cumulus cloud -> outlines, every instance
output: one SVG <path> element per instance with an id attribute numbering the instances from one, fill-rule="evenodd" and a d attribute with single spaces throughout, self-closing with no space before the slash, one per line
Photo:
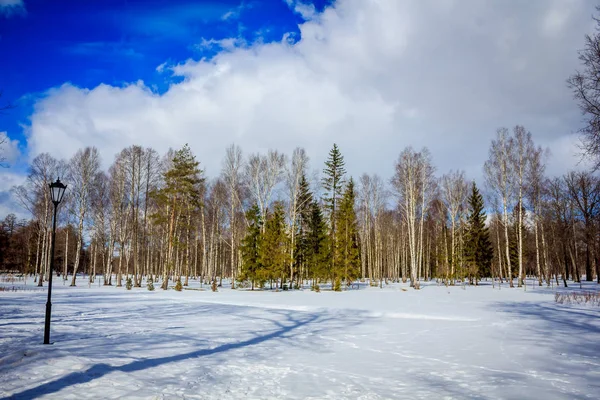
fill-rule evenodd
<path id="1" fill-rule="evenodd" d="M 5 164 L 5 166 L 11 165 L 18 159 L 20 155 L 19 144 L 19 140 L 12 140 L 8 137 L 7 132 L 0 132 L 0 165 Z"/>
<path id="2" fill-rule="evenodd" d="M 236 142 L 247 153 L 274 148 L 290 153 L 295 146 L 305 146 L 315 168 L 320 168 L 333 142 L 341 146 L 350 174 L 377 173 L 386 178 L 393 174 L 393 164 L 404 146 L 429 147 L 439 171 L 465 169 L 470 178 L 479 179 L 490 141 L 499 126 L 525 125 L 537 143 L 552 148 L 551 170 L 559 173 L 576 165 L 579 159 L 563 149 L 580 123 L 580 116 L 564 80 L 577 68 L 577 49 L 583 45 L 583 35 L 590 31 L 593 4 L 585 0 L 561 1 L 533 0 L 516 4 L 503 1 L 394 1 L 340 0 L 317 15 L 306 2 L 290 1 L 290 5 L 307 19 L 300 26 L 300 40 L 290 41 L 287 34 L 280 42 L 238 46 L 237 42 L 218 39 L 202 43 L 223 48 L 212 58 L 158 66 L 182 78 L 161 95 L 154 92 L 141 81 L 121 87 L 102 85 L 92 88 L 81 88 L 68 84 L 50 90 L 36 105 L 27 133 L 30 158 L 43 151 L 67 158 L 82 146 L 98 146 L 108 166 L 116 152 L 133 143 L 153 147 L 162 152 L 188 142 L 210 175 L 218 174 L 226 145 Z"/>
<path id="3" fill-rule="evenodd" d="M 0 0 L 0 16 L 4 15 L 5 17 L 9 17 L 13 15 L 16 15 L 25 13 L 25 6 L 23 0 Z"/>

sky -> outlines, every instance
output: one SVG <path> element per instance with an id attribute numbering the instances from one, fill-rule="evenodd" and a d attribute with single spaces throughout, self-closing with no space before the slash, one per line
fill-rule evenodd
<path id="1" fill-rule="evenodd" d="M 532 133 L 535 143 L 549 149 L 548 174 L 557 175 L 581 166 L 575 133 L 583 120 L 565 81 L 579 66 L 576 52 L 584 46 L 584 36 L 595 31 L 593 0 L 358 0 L 94 1 L 0 0 L 0 105 L 10 102 L 17 107 L 0 116 L 0 135 L 9 138 L 3 150 L 11 168 L 0 168 L 0 218 L 10 211 L 23 214 L 9 194 L 11 187 L 24 181 L 30 160 L 43 151 L 66 160 L 85 145 L 99 148 L 105 169 L 122 148 L 134 144 L 153 147 L 160 153 L 189 144 L 209 177 L 218 176 L 226 146 L 236 142 L 246 154 L 276 149 L 288 154 L 297 146 L 305 147 L 311 159 L 311 167 L 319 171 L 334 141 L 345 156 L 348 173 L 357 178 L 364 172 L 390 179 L 398 155 L 406 146 L 430 148 L 438 176 L 453 169 L 465 170 L 467 177 L 480 182 L 489 146 L 498 128 L 523 125 Z"/>

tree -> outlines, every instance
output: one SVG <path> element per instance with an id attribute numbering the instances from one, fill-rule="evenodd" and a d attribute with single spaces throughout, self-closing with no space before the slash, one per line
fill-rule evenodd
<path id="1" fill-rule="evenodd" d="M 600 18 L 592 17 L 596 24 L 596 31 L 591 35 L 587 34 L 585 37 L 585 47 L 579 51 L 579 58 L 583 69 L 570 76 L 567 81 L 568 87 L 572 90 L 574 98 L 577 102 L 584 118 L 584 126 L 579 130 L 582 137 L 582 147 L 583 155 L 591 160 L 594 171 L 600 169 L 600 51 Z M 600 11 L 600 6 L 596 6 L 597 11 Z"/>
<path id="2" fill-rule="evenodd" d="M 467 221 L 467 228 L 465 249 L 467 261 L 472 270 L 471 279 L 474 277 L 476 283 L 478 278 L 491 276 L 491 265 L 493 257 L 493 249 L 490 239 L 488 227 L 485 225 L 486 217 L 483 198 L 474 181 L 472 187 L 471 194 L 468 200 L 469 208 L 469 213 Z"/>
<path id="3" fill-rule="evenodd" d="M 248 186 L 254 201 L 258 205 L 262 221 L 266 220 L 266 214 L 272 198 L 275 186 L 281 181 L 282 172 L 285 164 L 285 156 L 274 150 L 269 150 L 266 156 L 262 156 L 258 154 L 251 155 L 246 165 L 246 177 L 248 181 Z"/>
<path id="4" fill-rule="evenodd" d="M 600 179 L 587 172 L 571 172 L 564 177 L 568 192 L 583 223 L 584 238 L 586 259 L 585 263 L 586 281 L 593 281 L 593 272 L 592 267 L 595 229 L 594 222 L 600 213 Z M 598 283 L 600 283 L 600 272 L 598 275 Z"/>
<path id="5" fill-rule="evenodd" d="M 359 276 L 360 268 L 360 262 L 357 219 L 355 208 L 355 202 L 356 194 L 354 186 L 354 182 L 351 177 L 346 186 L 342 199 L 339 204 L 339 209 L 337 217 L 336 245 L 335 250 L 337 253 L 338 266 L 333 271 L 334 282 L 341 278 L 347 284 L 355 279 Z"/>
<path id="6" fill-rule="evenodd" d="M 294 270 L 296 243 L 296 233 L 300 211 L 306 206 L 310 198 L 302 196 L 303 184 L 306 185 L 305 175 L 308 164 L 308 157 L 304 149 L 299 147 L 294 150 L 290 163 L 286 168 L 286 183 L 289 200 L 288 213 L 288 219 L 290 223 L 290 244 L 289 248 L 290 253 L 289 260 L 290 282 L 293 282 L 294 276 Z"/>
<path id="7" fill-rule="evenodd" d="M 523 273 L 523 236 L 524 214 L 525 208 L 523 203 L 525 194 L 524 186 L 527 172 L 529 168 L 530 160 L 530 155 L 534 153 L 535 149 L 532 141 L 531 134 L 522 126 L 516 125 L 513 131 L 512 146 L 513 151 L 510 158 L 513 165 L 514 176 L 516 180 L 515 184 L 516 188 L 518 213 L 517 228 L 518 250 L 518 263 L 519 267 L 518 278 L 518 287 L 522 287 L 524 278 Z"/>
<path id="8" fill-rule="evenodd" d="M 314 200 L 310 206 L 310 216 L 308 220 L 306 236 L 306 245 L 307 249 L 306 254 L 307 273 L 313 280 L 313 287 L 316 287 L 318 279 L 325 278 L 327 275 L 331 260 L 331 247 L 328 233 L 328 229 L 319 204 Z"/>
<path id="9" fill-rule="evenodd" d="M 239 277 L 240 281 L 250 280 L 252 290 L 254 290 L 255 282 L 261 278 L 261 271 L 262 267 L 260 253 L 261 243 L 262 221 L 260 210 L 257 204 L 253 204 L 251 208 L 246 213 L 246 219 L 249 224 L 246 235 L 241 242 L 241 250 L 242 266 L 241 273 Z"/>
<path id="10" fill-rule="evenodd" d="M 93 185 L 100 168 L 100 157 L 98 151 L 95 147 L 87 147 L 77 152 L 71 160 L 69 164 L 69 172 L 68 176 L 70 195 L 75 207 L 77 220 L 77 244 L 75 256 L 74 269 L 71 283 L 71 287 L 76 285 L 76 275 L 79 267 L 80 259 L 84 238 L 84 230 L 87 221 L 86 220 L 91 207 L 91 195 L 93 191 Z"/>
<path id="11" fill-rule="evenodd" d="M 336 218 L 337 206 L 341 197 L 345 181 L 344 176 L 346 171 L 344 167 L 345 163 L 340 151 L 335 142 L 329 153 L 329 156 L 325 163 L 324 176 L 322 180 L 322 184 L 325 191 L 324 196 L 325 206 L 328 211 L 330 223 L 330 236 L 332 249 L 331 254 L 331 268 L 333 271 L 336 267 Z"/>
<path id="12" fill-rule="evenodd" d="M 242 152 L 240 147 L 233 144 L 226 149 L 226 155 L 223 164 L 222 172 L 229 194 L 229 223 L 231 239 L 230 246 L 230 260 L 233 273 L 232 285 L 234 285 L 235 277 L 237 272 L 236 257 L 238 242 L 236 235 L 236 219 L 237 209 L 241 206 L 240 195 L 242 176 Z"/>
<path id="13" fill-rule="evenodd" d="M 177 272 L 181 276 L 181 268 L 174 262 L 180 254 L 179 252 L 187 250 L 190 245 L 188 236 L 181 235 L 188 230 L 193 212 L 201 206 L 201 190 L 204 180 L 201 176 L 202 172 L 199 168 L 199 163 L 186 143 L 181 150 L 176 151 L 172 161 L 172 165 L 164 174 L 164 187 L 153 193 L 153 197 L 160 207 L 153 215 L 155 223 L 166 226 L 166 242 L 167 246 L 165 260 L 163 268 L 163 280 L 162 287 L 165 291 L 168 286 L 168 273 Z"/>
<path id="14" fill-rule="evenodd" d="M 513 287 L 512 272 L 512 267 L 509 244 L 508 219 L 508 214 L 514 193 L 513 165 L 511 162 L 511 156 L 513 152 L 513 143 L 510 139 L 507 128 L 501 128 L 497 130 L 496 140 L 492 140 L 490 147 L 488 160 L 484 163 L 484 170 L 486 183 L 492 192 L 494 192 L 499 199 L 502 206 L 502 222 L 504 230 L 505 242 L 505 251 L 507 270 L 510 287 Z"/>
<path id="15" fill-rule="evenodd" d="M 262 237 L 260 242 L 259 253 L 260 264 L 263 268 L 263 279 L 272 281 L 280 279 L 280 284 L 283 285 L 283 279 L 288 259 L 287 249 L 288 241 L 288 236 L 286 232 L 285 215 L 284 206 L 279 202 L 275 202 L 272 214 L 268 213 Z"/>
<path id="16" fill-rule="evenodd" d="M 451 228 L 451 252 L 450 264 L 451 268 L 449 272 L 452 281 L 456 278 L 455 273 L 457 265 L 456 242 L 456 232 L 459 221 L 464 210 L 465 201 L 467 197 L 468 187 L 463 171 L 451 171 L 450 173 L 443 176 L 441 180 L 442 182 L 442 197 L 450 218 Z M 449 280 L 448 275 L 445 280 Z"/>
<path id="17" fill-rule="evenodd" d="M 433 181 L 433 168 L 429 151 L 425 147 L 419 152 L 415 152 L 411 147 L 407 147 L 400 155 L 396 164 L 396 173 L 391 180 L 398 198 L 398 205 L 401 210 L 406 222 L 407 228 L 408 245 L 410 260 L 410 269 L 411 287 L 419 288 L 418 280 L 420 267 L 423 260 L 423 227 L 426 208 L 429 204 Z"/>

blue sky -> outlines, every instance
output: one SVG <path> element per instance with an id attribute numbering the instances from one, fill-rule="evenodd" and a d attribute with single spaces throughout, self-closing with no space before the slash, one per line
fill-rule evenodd
<path id="1" fill-rule="evenodd" d="M 303 19 L 283 1 L 276 0 L 262 1 L 217 0 L 211 1 L 124 1 L 104 0 L 68 1 L 26 0 L 24 7 L 0 17 L 0 87 L 3 91 L 2 104 L 9 101 L 19 106 L 7 115 L 0 117 L 0 131 L 7 131 L 10 138 L 18 140 L 24 147 L 26 142 L 21 124 L 27 124 L 35 99 L 49 89 L 69 82 L 78 87 L 92 88 L 102 83 L 117 86 L 141 80 L 158 93 L 164 92 L 170 83 L 182 79 L 157 72 L 156 68 L 162 64 L 213 56 L 218 49 L 199 46 L 203 39 L 239 38 L 250 44 L 257 41 L 268 42 L 281 39 L 285 32 L 298 32 L 298 25 Z M 322 10 L 327 2 L 317 1 L 314 8 Z"/>
<path id="2" fill-rule="evenodd" d="M 311 160 L 311 170 L 319 172 L 334 141 L 345 156 L 348 173 L 357 179 L 362 173 L 377 174 L 388 182 L 399 154 L 407 146 L 430 149 L 438 177 L 457 168 L 483 186 L 482 168 L 497 128 L 523 125 L 532 133 L 535 143 L 550 150 L 547 173 L 555 176 L 586 165 L 579 163 L 576 132 L 581 125 L 581 115 L 565 81 L 579 66 L 576 52 L 584 46 L 584 35 L 594 32 L 595 3 L 588 0 L 458 0 L 354 0 L 96 1 L 0 0 L 0 89 L 4 90 L 3 100 L 18 105 L 0 118 L 0 133 L 12 140 L 5 148 L 13 157 L 10 168 L 0 168 L 0 217 L 10 211 L 19 212 L 9 188 L 24 182 L 31 159 L 44 151 L 59 159 L 69 160 L 80 147 L 97 146 L 106 170 L 120 150 L 133 144 L 154 147 L 161 155 L 188 142 L 210 179 L 219 174 L 225 148 L 236 142 L 246 155 L 274 148 L 289 155 L 297 145 L 305 148 Z"/>

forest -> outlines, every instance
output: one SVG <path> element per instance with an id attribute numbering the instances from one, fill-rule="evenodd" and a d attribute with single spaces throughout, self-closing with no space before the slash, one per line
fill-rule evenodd
<path id="1" fill-rule="evenodd" d="M 303 148 L 296 148 L 290 156 L 273 149 L 265 153 L 244 155 L 241 148 L 233 144 L 225 150 L 220 175 L 208 178 L 188 145 L 161 155 L 155 149 L 132 145 L 117 154 L 107 171 L 101 169 L 101 156 L 95 147 L 82 148 L 69 160 L 58 160 L 44 152 L 32 160 L 26 184 L 12 188 L 13 195 L 32 217 L 20 220 L 12 213 L 1 220 L 0 261 L 2 270 L 35 275 L 38 286 L 42 286 L 49 274 L 53 206 L 48 187 L 58 176 L 68 187 L 58 210 L 54 271 L 72 286 L 81 275 L 92 284 L 140 287 L 145 279 L 167 289 L 170 285 L 187 286 L 190 277 L 218 286 L 226 277 L 233 287 L 293 289 L 307 283 L 318 292 L 320 284 L 329 283 L 334 290 L 341 290 L 357 280 L 369 280 L 373 286 L 402 280 L 418 290 L 420 281 L 434 279 L 449 286 L 459 283 L 477 284 L 482 278 L 521 287 L 526 277 L 535 277 L 540 285 L 554 283 L 566 286 L 568 281 L 600 279 L 600 179 L 589 171 L 571 171 L 561 176 L 545 176 L 545 164 L 550 156 L 522 125 L 511 129 L 499 128 L 490 144 L 488 158 L 483 167 L 485 183 L 481 189 L 459 169 L 439 174 L 427 149 L 404 148 L 393 164 L 393 176 L 388 182 L 377 175 L 364 174 L 355 178 L 346 173 L 342 150 L 335 143 L 319 173 L 310 173 L 309 157 Z"/>

